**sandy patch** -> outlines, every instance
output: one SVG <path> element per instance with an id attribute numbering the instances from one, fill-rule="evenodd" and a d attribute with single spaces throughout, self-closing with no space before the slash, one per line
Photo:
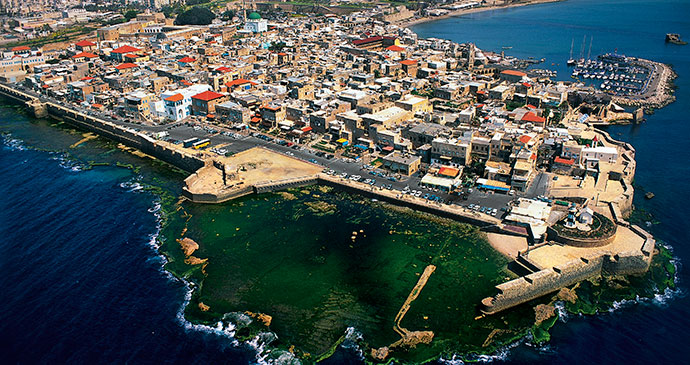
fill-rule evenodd
<path id="1" fill-rule="evenodd" d="M 528 248 L 528 244 L 526 238 L 522 237 L 501 234 L 495 233 L 487 233 L 487 239 L 490 245 L 496 250 L 503 255 L 511 259 L 516 259 L 518 255 L 518 252 L 526 250 Z"/>

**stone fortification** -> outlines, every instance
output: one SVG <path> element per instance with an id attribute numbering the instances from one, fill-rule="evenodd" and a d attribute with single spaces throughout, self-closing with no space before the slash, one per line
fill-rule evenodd
<path id="1" fill-rule="evenodd" d="M 0 83 L 0 94 L 26 104 L 30 111 L 37 117 L 50 117 L 64 121 L 79 128 L 85 129 L 128 146 L 132 147 L 181 169 L 188 172 L 193 172 L 204 166 L 204 160 L 200 158 L 169 147 L 162 142 L 135 131 L 74 110 L 66 106 L 50 102 L 42 102 L 37 98 L 31 95 Z"/>
<path id="2" fill-rule="evenodd" d="M 633 250 L 616 253 L 615 255 L 603 254 L 595 254 L 570 261 L 564 264 L 541 270 L 496 286 L 497 295 L 483 299 L 481 305 L 481 311 L 486 314 L 493 314 L 529 301 L 551 293 L 584 280 L 602 275 L 622 275 L 643 274 L 648 270 L 653 256 L 655 242 L 651 235 L 637 226 L 631 226 L 631 230 L 637 235 L 644 238 L 644 245 L 638 250 Z M 535 267 L 527 258 L 521 256 L 517 258 L 528 266 Z"/>

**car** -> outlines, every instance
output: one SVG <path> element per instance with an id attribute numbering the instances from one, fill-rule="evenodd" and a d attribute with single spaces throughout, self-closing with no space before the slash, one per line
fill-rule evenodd
<path id="1" fill-rule="evenodd" d="M 555 181 L 558 180 L 558 176 L 556 175 L 557 176 L 553 176 L 553 180 Z"/>
<path id="2" fill-rule="evenodd" d="M 318 163 L 318 161 L 314 159 L 310 159 L 309 162 L 316 164 Z"/>
<path id="3" fill-rule="evenodd" d="M 388 190 L 392 190 L 392 184 L 388 184 L 387 187 Z"/>
<path id="4" fill-rule="evenodd" d="M 416 192 L 415 197 L 420 197 L 422 193 L 422 191 L 417 191 L 417 194 Z"/>
<path id="5" fill-rule="evenodd" d="M 496 216 L 497 214 L 497 209 L 495 208 L 494 207 L 491 213 L 492 216 Z"/>
<path id="6" fill-rule="evenodd" d="M 424 193 L 423 199 L 428 199 L 429 198 L 429 194 L 427 192 L 425 195 Z"/>
<path id="7" fill-rule="evenodd" d="M 344 172 L 340 175 L 342 178 L 346 178 L 348 175 L 348 174 Z"/>
<path id="8" fill-rule="evenodd" d="M 514 196 L 515 194 L 515 190 L 510 190 L 508 194 L 511 196 Z"/>

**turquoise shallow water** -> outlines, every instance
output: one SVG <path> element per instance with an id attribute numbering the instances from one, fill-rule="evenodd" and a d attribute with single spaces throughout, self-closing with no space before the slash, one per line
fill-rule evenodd
<path id="1" fill-rule="evenodd" d="M 584 363 L 616 362 L 653 363 L 664 361 L 675 363 L 686 363 L 689 352 L 687 345 L 690 340 L 690 301 L 686 295 L 689 276 L 682 264 L 690 259 L 690 231 L 686 223 L 689 202 L 687 184 L 690 168 L 688 163 L 687 136 L 690 132 L 689 116 L 690 94 L 690 46 L 669 45 L 664 42 L 664 35 L 669 32 L 680 33 L 686 40 L 690 40 L 690 2 L 677 0 L 662 1 L 612 0 L 568 0 L 562 2 L 486 12 L 421 24 L 412 28 L 422 37 L 444 38 L 459 42 L 473 41 L 482 49 L 500 52 L 503 46 L 513 46 L 505 53 L 519 57 L 546 58 L 546 62 L 536 67 L 558 70 L 558 79 L 567 80 L 570 74 L 565 64 L 569 56 L 571 40 L 575 39 L 574 56 L 578 56 L 583 36 L 587 36 L 586 54 L 589 47 L 589 37 L 593 36 L 592 55 L 617 50 L 626 55 L 646 58 L 672 64 L 679 77 L 677 81 L 676 102 L 648 117 L 646 123 L 638 126 L 617 126 L 607 128 L 613 137 L 632 143 L 636 149 L 637 171 L 635 179 L 637 190 L 635 205 L 637 209 L 652 215 L 651 221 L 659 221 L 648 228 L 658 239 L 672 246 L 681 268 L 678 279 L 680 290 L 671 295 L 636 304 L 627 303 L 611 313 L 589 317 L 570 317 L 567 325 L 555 326 L 550 345 L 538 349 L 523 345 L 512 350 L 505 361 L 521 363 L 545 363 L 577 361 Z M 643 191 L 653 191 L 657 196 L 651 200 L 643 199 Z"/>

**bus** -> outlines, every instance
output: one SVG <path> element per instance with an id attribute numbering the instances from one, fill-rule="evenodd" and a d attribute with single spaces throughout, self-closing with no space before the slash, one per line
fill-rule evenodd
<path id="1" fill-rule="evenodd" d="M 198 141 L 199 139 L 195 137 L 194 137 L 183 141 L 183 147 L 187 148 L 192 147 L 194 143 Z"/>
<path id="2" fill-rule="evenodd" d="M 200 149 L 206 147 L 210 144 L 210 139 L 203 139 L 193 143 L 192 147 L 195 149 Z"/>

